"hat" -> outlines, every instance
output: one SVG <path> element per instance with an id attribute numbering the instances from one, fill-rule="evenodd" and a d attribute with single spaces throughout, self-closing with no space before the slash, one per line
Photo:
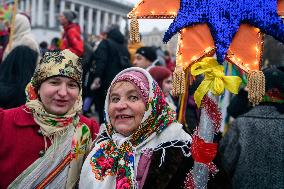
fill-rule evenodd
<path id="1" fill-rule="evenodd" d="M 271 67 L 273 68 L 268 68 L 264 70 L 263 70 L 265 77 L 265 94 L 263 98 L 263 102 L 273 102 L 284 103 L 284 68 L 282 67 L 283 68 Z"/>
<path id="2" fill-rule="evenodd" d="M 160 66 L 154 66 L 156 67 L 152 67 L 149 71 L 149 72 L 153 78 L 158 84 L 160 87 L 161 88 L 162 88 L 162 84 L 164 79 L 169 78 L 167 77 L 171 76 L 172 72 L 168 69 L 166 67 Z"/>
<path id="3" fill-rule="evenodd" d="M 283 68 L 271 67 L 272 68 L 268 68 L 264 70 L 263 70 L 265 77 L 265 85 L 266 91 L 267 91 L 273 88 L 276 88 L 283 92 L 284 92 L 284 73 Z"/>
<path id="4" fill-rule="evenodd" d="M 113 87 L 116 83 L 125 81 L 128 82 L 129 82 L 135 86 L 138 91 L 139 95 L 141 96 L 144 103 L 146 104 L 147 100 L 148 102 L 149 92 L 149 84 L 147 78 L 142 72 L 136 71 L 128 71 L 130 72 L 125 72 L 118 76 L 116 80 L 115 80 L 112 85 Z"/>
<path id="5" fill-rule="evenodd" d="M 37 66 L 35 71 L 31 82 L 34 87 L 38 89 L 40 87 L 41 83 L 45 81 L 47 79 L 54 76 L 62 76 L 71 78 L 75 80 L 81 88 L 82 82 L 82 69 L 81 60 L 78 56 L 67 49 L 66 49 L 62 51 L 50 51 L 45 53 L 43 58 L 40 61 L 40 62 Z"/>
<path id="6" fill-rule="evenodd" d="M 70 22 L 74 22 L 72 21 L 75 20 L 77 17 L 77 13 L 71 10 L 64 10 L 66 11 L 62 11 L 64 12 L 62 13 L 66 19 Z"/>
<path id="7" fill-rule="evenodd" d="M 136 54 L 139 54 L 143 56 L 150 61 L 153 62 L 157 59 L 157 55 L 155 49 L 152 47 L 143 47 L 139 48 L 136 52 Z"/>

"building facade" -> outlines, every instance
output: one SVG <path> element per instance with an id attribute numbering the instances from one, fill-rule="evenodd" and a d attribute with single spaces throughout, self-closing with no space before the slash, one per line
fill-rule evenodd
<path id="1" fill-rule="evenodd" d="M 27 13 L 31 17 L 32 31 L 36 38 L 38 42 L 45 41 L 50 42 L 52 38 L 57 37 L 61 37 L 62 29 L 58 20 L 58 16 L 63 10 L 70 9 L 76 11 L 78 15 L 77 23 L 80 25 L 82 32 L 85 36 L 92 34 L 93 35 L 97 35 L 101 32 L 105 30 L 108 25 L 113 24 L 117 24 L 121 26 L 121 31 L 124 32 L 127 27 L 127 15 L 134 5 L 124 0 L 18 0 L 18 6 L 19 10 Z"/>
<path id="2" fill-rule="evenodd" d="M 150 46 L 161 47 L 162 50 L 167 50 L 173 55 L 175 55 L 176 50 L 177 46 L 177 35 L 174 36 L 167 44 L 163 43 L 163 38 L 165 31 L 162 31 L 157 28 L 153 28 L 153 30 L 149 32 L 144 33 L 140 34 L 142 35 L 142 43 L 146 46 Z"/>

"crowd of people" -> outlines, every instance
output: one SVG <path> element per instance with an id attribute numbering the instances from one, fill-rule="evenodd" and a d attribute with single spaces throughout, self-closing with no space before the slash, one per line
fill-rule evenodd
<path id="1" fill-rule="evenodd" d="M 65 10 L 57 17 L 64 30 L 62 37 L 54 38 L 49 44 L 45 42 L 37 43 L 31 32 L 30 18 L 22 12 L 15 16 L 15 28 L 10 40 L 13 46 L 5 48 L 0 66 L 0 188 L 62 188 L 141 189 L 161 189 L 184 188 L 186 179 L 194 164 L 194 160 L 191 154 L 192 134 L 199 123 L 200 111 L 193 99 L 193 94 L 203 78 L 198 76 L 189 88 L 185 122 L 181 124 L 176 120 L 180 109 L 180 99 L 172 95 L 175 60 L 169 51 L 164 51 L 162 57 L 155 47 L 129 43 L 117 25 L 109 25 L 96 41 L 91 43 L 83 39 L 80 27 L 76 22 L 77 14 L 70 10 Z M 242 88 L 239 94 L 233 97 L 227 111 L 234 119 L 227 132 L 215 137 L 214 141 L 219 143 L 217 153 L 214 162 L 219 172 L 208 181 L 207 188 L 284 188 L 284 182 L 284 66 L 275 62 L 274 66 L 264 69 L 266 90 L 262 102 L 254 107 L 249 104 L 247 88 Z"/>

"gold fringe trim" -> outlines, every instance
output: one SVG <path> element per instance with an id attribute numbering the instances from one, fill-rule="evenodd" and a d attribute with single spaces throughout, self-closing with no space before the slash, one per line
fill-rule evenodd
<path id="1" fill-rule="evenodd" d="M 180 95 L 184 94 L 185 92 L 185 74 L 182 67 L 181 66 L 177 66 L 175 69 L 174 73 L 173 74 L 173 95 L 177 96 Z"/>
<path id="2" fill-rule="evenodd" d="M 253 106 L 257 105 L 261 102 L 263 97 L 265 93 L 265 77 L 262 71 L 250 71 L 248 74 L 248 85 L 247 83 L 248 91 L 248 97 L 249 101 L 253 104 Z"/>
<path id="3" fill-rule="evenodd" d="M 133 11 L 129 13 L 130 19 L 131 17 L 130 26 L 130 41 L 135 43 L 139 43 L 140 41 L 139 25 L 137 18 L 137 17 Z"/>

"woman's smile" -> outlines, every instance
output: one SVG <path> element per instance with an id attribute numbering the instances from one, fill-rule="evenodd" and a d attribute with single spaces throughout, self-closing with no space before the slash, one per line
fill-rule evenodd
<path id="1" fill-rule="evenodd" d="M 128 82 L 117 82 L 113 87 L 110 94 L 109 101 L 110 101 L 108 109 L 110 121 L 116 131 L 125 136 L 128 136 L 135 132 L 138 129 L 144 115 L 145 109 L 145 105 L 141 97 L 138 93 L 134 85 Z"/>

